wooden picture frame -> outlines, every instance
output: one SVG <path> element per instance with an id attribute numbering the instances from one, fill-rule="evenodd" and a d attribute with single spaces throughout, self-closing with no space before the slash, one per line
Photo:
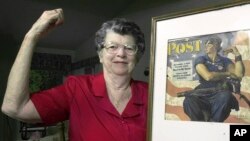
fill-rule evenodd
<path id="1" fill-rule="evenodd" d="M 242 56 L 244 67 L 245 65 L 245 74 L 241 81 L 240 93 L 245 95 L 246 101 L 250 99 L 250 68 L 250 15 L 245 13 L 250 13 L 250 1 L 241 1 L 216 7 L 195 11 L 188 11 L 155 17 L 152 18 L 151 54 L 150 55 L 150 86 L 149 93 L 148 132 L 147 141 L 181 141 L 185 140 L 200 141 L 229 141 L 229 126 L 233 124 L 250 124 L 250 110 L 249 103 L 243 100 L 241 95 L 235 95 L 240 107 L 240 111 L 231 111 L 230 115 L 227 120 L 221 122 L 199 121 L 191 121 L 189 117 L 185 114 L 183 107 L 184 97 L 176 95 L 181 92 L 194 89 L 199 83 L 196 72 L 194 68 L 194 61 L 204 50 L 205 40 L 214 35 L 219 36 L 222 40 L 222 50 L 226 50 L 237 42 L 237 47 Z M 223 54 L 234 62 L 234 57 L 229 54 Z M 243 41 L 237 41 L 238 37 L 243 38 L 243 36 L 247 39 Z"/>

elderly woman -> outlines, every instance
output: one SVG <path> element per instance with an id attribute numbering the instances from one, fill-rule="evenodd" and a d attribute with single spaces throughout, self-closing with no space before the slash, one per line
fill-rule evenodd
<path id="1" fill-rule="evenodd" d="M 137 25 L 124 19 L 117 19 L 106 22 L 102 25 L 101 29 L 97 31 L 95 41 L 97 48 L 98 55 L 103 66 L 103 72 L 96 75 L 91 75 L 69 76 L 64 84 L 48 90 L 41 91 L 31 95 L 29 93 L 29 72 L 33 51 L 38 40 L 53 28 L 63 23 L 63 12 L 61 8 L 49 11 L 45 11 L 29 31 L 26 35 L 20 49 L 9 76 L 7 88 L 2 107 L 2 111 L 11 117 L 25 122 L 36 123 L 42 123 L 48 125 L 69 119 L 69 141 L 146 141 L 147 101 L 148 85 L 144 82 L 133 80 L 131 77 L 133 70 L 143 53 L 145 48 L 144 36 Z"/>
<path id="2" fill-rule="evenodd" d="M 221 47 L 222 40 L 217 36 L 210 36 L 205 42 L 205 55 L 197 57 L 194 64 L 195 69 L 200 79 L 199 82 L 201 83 L 194 89 L 200 89 L 215 88 L 214 91 L 209 91 L 196 95 L 192 95 L 186 96 L 183 104 L 185 113 L 189 116 L 191 120 L 196 121 L 207 121 L 222 122 L 227 119 L 232 109 L 239 109 L 238 103 L 236 99 L 232 94 L 232 92 L 228 89 L 218 89 L 217 91 L 218 86 L 222 87 L 225 83 L 226 78 L 231 78 L 241 80 L 244 75 L 244 66 L 240 54 L 235 46 L 230 48 L 230 52 L 232 52 L 235 56 L 235 64 L 228 58 L 218 55 L 222 48 Z"/>

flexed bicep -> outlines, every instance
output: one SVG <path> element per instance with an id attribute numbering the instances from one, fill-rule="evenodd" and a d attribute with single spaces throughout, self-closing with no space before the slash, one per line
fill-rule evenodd
<path id="1" fill-rule="evenodd" d="M 231 73 L 229 71 L 223 72 L 219 72 L 209 71 L 207 67 L 203 64 L 197 64 L 195 68 L 197 72 L 204 80 L 209 81 L 215 81 L 223 79 L 229 76 L 230 76 Z"/>
<path id="2" fill-rule="evenodd" d="M 211 79 L 212 75 L 204 64 L 197 64 L 195 68 L 197 73 L 205 80 L 209 81 Z"/>
<path id="3" fill-rule="evenodd" d="M 25 36 L 17 55 L 13 65 L 9 74 L 7 85 L 1 109 L 3 113 L 13 118 L 18 119 L 25 121 L 35 122 L 40 121 L 40 117 L 37 112 L 35 107 L 30 99 L 29 84 L 29 78 L 31 62 L 36 43 L 38 42 L 38 39 L 48 33 L 50 30 L 63 23 L 63 13 L 62 9 L 54 9 L 56 10 L 51 10 L 43 12 L 39 19 L 34 23 L 32 27 Z"/>

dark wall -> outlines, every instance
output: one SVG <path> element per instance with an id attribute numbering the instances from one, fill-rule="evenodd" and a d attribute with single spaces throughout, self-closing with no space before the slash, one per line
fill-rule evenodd
<path id="1" fill-rule="evenodd" d="M 18 43 L 13 39 L 11 35 L 6 34 L 0 31 L 0 41 L 1 45 L 0 50 L 0 105 L 2 105 L 2 102 L 6 87 L 8 76 L 10 70 L 16 55 L 19 47 L 19 43 Z M 17 129 L 17 121 L 10 118 L 5 115 L 1 112 L 0 113 L 0 141 L 14 141 L 16 137 Z"/>
<path id="2" fill-rule="evenodd" d="M 177 0 L 175 1 L 171 1 L 171 4 L 166 4 L 166 6 L 159 7 L 152 9 L 154 10 L 150 9 L 145 13 L 143 12 L 144 15 L 137 15 L 138 13 L 134 15 L 132 14 L 135 18 L 133 19 L 138 19 L 142 21 L 142 26 L 144 30 L 148 35 L 146 35 L 146 39 L 148 47 L 150 44 L 150 37 L 151 29 L 150 25 L 151 17 L 157 15 L 161 15 L 164 13 L 181 11 L 195 8 L 196 9 L 200 7 L 216 5 L 216 4 L 220 5 L 224 3 L 232 2 L 237 1 L 241 1 L 239 0 Z M 8 75 L 20 45 L 20 42 L 15 41 L 15 39 L 10 35 L 6 34 L 1 31 L 0 32 L 0 105 L 2 104 L 2 100 L 5 92 L 7 81 Z M 0 112 L 0 141 L 14 141 L 18 133 L 18 122 L 6 116 Z M 83 56 L 83 51 L 80 50 L 80 55 Z M 146 54 L 150 55 L 149 50 L 150 49 L 148 49 Z M 148 65 L 148 60 L 147 62 L 143 63 Z M 142 67 L 140 68 L 145 68 L 143 64 Z M 141 73 L 141 70 L 137 72 Z M 149 22 L 144 22 L 144 21 L 148 21 Z"/>

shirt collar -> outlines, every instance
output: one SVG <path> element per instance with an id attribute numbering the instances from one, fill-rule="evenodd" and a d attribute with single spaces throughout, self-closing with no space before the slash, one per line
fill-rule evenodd
<path id="1" fill-rule="evenodd" d="M 100 74 L 97 74 L 93 81 L 93 86 L 96 88 L 93 88 L 94 94 L 96 96 L 103 97 L 107 97 L 107 91 L 105 82 L 103 73 L 98 73 Z M 131 80 L 130 84 L 131 82 L 132 95 L 132 99 L 131 99 L 134 104 L 143 104 L 142 98 L 141 98 L 142 96 L 140 92 L 138 92 L 138 89 L 135 84 L 135 80 L 131 79 Z M 98 87 L 95 87 L 96 86 Z"/>
<path id="2" fill-rule="evenodd" d="M 222 56 L 218 54 L 217 53 L 217 57 L 215 61 L 216 62 L 222 61 L 221 60 Z M 205 57 L 208 61 L 212 62 L 208 55 L 206 53 Z"/>
<path id="3" fill-rule="evenodd" d="M 101 108 L 112 114 L 120 117 L 120 116 L 116 110 L 111 106 L 111 104 L 108 99 L 106 87 L 104 78 L 103 73 L 99 73 L 101 74 L 97 74 L 93 81 L 93 88 L 94 96 L 98 97 L 100 104 Z M 135 82 L 132 78 L 131 81 L 132 97 L 123 112 L 122 115 L 124 117 L 131 117 L 136 116 L 140 114 L 140 109 L 138 108 L 144 104 L 143 100 L 143 96 L 142 92 L 139 91 L 139 88 L 137 88 L 136 81 Z"/>

